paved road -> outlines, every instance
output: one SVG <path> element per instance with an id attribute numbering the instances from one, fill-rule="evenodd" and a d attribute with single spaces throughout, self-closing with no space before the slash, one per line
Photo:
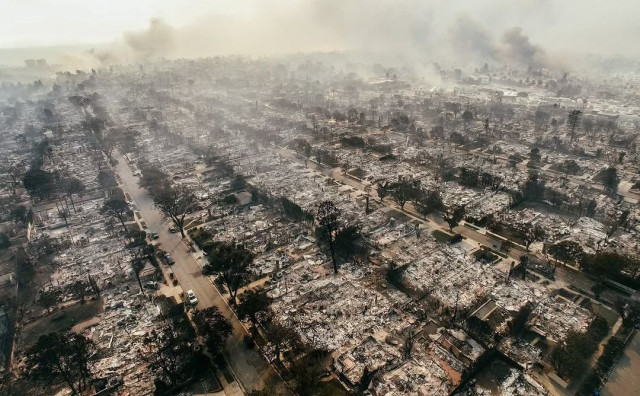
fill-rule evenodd
<path id="1" fill-rule="evenodd" d="M 202 275 L 199 265 L 182 242 L 180 234 L 169 233 L 168 229 L 172 226 L 153 205 L 153 201 L 147 191 L 138 187 L 138 180 L 133 174 L 124 157 L 117 154 L 118 163 L 116 170 L 122 181 L 124 190 L 129 193 L 135 204 L 136 209 L 140 211 L 149 231 L 159 233 L 158 241 L 163 249 L 170 252 L 176 263 L 171 267 L 184 291 L 192 289 L 198 298 L 198 308 L 202 309 L 215 305 L 231 322 L 233 326 L 233 332 L 227 341 L 225 353 L 233 371 L 240 382 L 247 391 L 261 387 L 265 378 L 274 373 L 272 368 L 262 358 L 255 349 L 245 348 L 243 339 L 247 332 L 234 315 L 226 303 L 225 297 L 221 296 L 208 277 Z"/>
<path id="2" fill-rule="evenodd" d="M 640 363 L 640 332 L 636 332 L 634 336 L 627 346 L 623 355 L 616 365 L 602 393 L 605 396 L 635 396 L 639 394 L 640 390 Z"/>

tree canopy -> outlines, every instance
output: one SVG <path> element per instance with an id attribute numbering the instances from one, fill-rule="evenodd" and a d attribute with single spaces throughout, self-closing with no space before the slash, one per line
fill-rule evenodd
<path id="1" fill-rule="evenodd" d="M 455 226 L 457 226 L 464 217 L 465 213 L 465 207 L 463 205 L 455 207 L 451 210 L 446 212 L 442 217 L 449 226 L 451 232 Z"/>
<path id="2" fill-rule="evenodd" d="M 62 379 L 69 387 L 74 395 L 81 395 L 91 385 L 93 360 L 95 359 L 93 342 L 81 335 L 73 333 L 51 333 L 40 336 L 37 341 L 27 352 L 27 369 L 33 373 L 36 377 L 52 384 L 56 381 Z"/>
<path id="3" fill-rule="evenodd" d="M 125 232 L 128 232 L 124 221 L 126 217 L 131 211 L 129 204 L 121 198 L 113 198 L 106 201 L 103 206 L 101 210 L 102 213 L 117 218 L 121 223 Z"/>
<path id="4" fill-rule="evenodd" d="M 238 246 L 234 243 L 221 243 L 214 247 L 209 256 L 210 267 L 212 271 L 218 274 L 222 282 L 228 291 L 233 303 L 235 304 L 238 289 L 246 284 L 249 279 L 250 272 L 249 267 L 253 259 L 253 253 L 240 246 Z"/>
<path id="5" fill-rule="evenodd" d="M 179 228 L 182 238 L 185 238 L 184 228 L 186 215 L 194 210 L 197 200 L 192 189 L 187 186 L 172 186 L 167 184 L 164 187 L 157 189 L 152 193 L 155 205 L 163 214 L 171 219 L 175 225 Z"/>
<path id="6" fill-rule="evenodd" d="M 25 188 L 29 193 L 31 195 L 38 198 L 45 198 L 50 196 L 55 190 L 55 178 L 53 173 L 45 171 L 41 169 L 31 169 L 25 173 L 23 180 L 23 184 Z"/>
<path id="7" fill-rule="evenodd" d="M 204 342 L 210 353 L 214 356 L 220 353 L 224 347 L 226 339 L 232 333 L 232 325 L 220 312 L 216 306 L 212 306 L 198 311 L 195 315 L 193 319 L 199 334 L 204 338 Z"/>
<path id="8" fill-rule="evenodd" d="M 341 224 L 339 219 L 341 212 L 333 202 L 328 200 L 320 203 L 316 213 L 316 220 L 318 224 L 318 230 L 317 234 L 319 237 L 318 242 L 322 244 L 326 244 L 329 248 L 335 275 L 338 271 L 338 268 L 335 251 L 335 241 L 336 233 L 340 227 Z"/>

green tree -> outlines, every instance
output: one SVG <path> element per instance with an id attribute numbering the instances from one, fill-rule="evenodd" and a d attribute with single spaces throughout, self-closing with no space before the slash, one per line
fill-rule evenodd
<path id="1" fill-rule="evenodd" d="M 571 240 L 564 240 L 551 245 L 548 249 L 548 253 L 555 257 L 557 259 L 567 263 L 577 263 L 581 262 L 585 254 L 584 250 L 579 243 Z"/>
<path id="2" fill-rule="evenodd" d="M 55 190 L 55 179 L 54 174 L 40 169 L 31 169 L 26 172 L 23 178 L 23 185 L 30 195 L 42 199 L 50 196 Z"/>
<path id="3" fill-rule="evenodd" d="M 527 180 L 522 187 L 523 196 L 524 196 L 526 200 L 534 202 L 542 200 L 544 196 L 545 190 L 545 180 L 539 177 L 538 173 L 532 172 L 529 176 Z"/>
<path id="4" fill-rule="evenodd" d="M 357 258 L 365 258 L 369 252 L 364 236 L 362 234 L 360 225 L 349 225 L 338 230 L 335 236 L 335 251 L 337 255 L 346 259 Z"/>
<path id="5" fill-rule="evenodd" d="M 451 210 L 444 213 L 443 218 L 448 225 L 450 231 L 453 231 L 453 228 L 459 224 L 464 217 L 465 213 L 465 209 L 464 205 L 460 205 Z"/>
<path id="6" fill-rule="evenodd" d="M 605 278 L 615 277 L 621 273 L 628 265 L 629 259 L 627 257 L 615 252 L 609 251 L 605 251 L 603 252 L 599 252 L 594 255 L 588 256 L 585 261 L 586 267 L 589 272 L 598 277 L 607 277 Z"/>
<path id="7" fill-rule="evenodd" d="M 538 224 L 532 226 L 529 224 L 523 224 L 518 227 L 518 234 L 525 244 L 526 250 L 529 251 L 530 245 L 534 242 L 540 242 L 544 240 L 546 234 L 543 228 Z"/>
<path id="8" fill-rule="evenodd" d="M 429 215 L 435 211 L 442 210 L 444 206 L 441 196 L 440 192 L 436 190 L 421 190 L 418 194 L 415 203 L 416 210 L 421 214 L 425 216 Z"/>
<path id="9" fill-rule="evenodd" d="M 376 190 L 378 197 L 382 200 L 391 193 L 391 186 L 389 182 L 385 181 L 381 182 L 378 182 L 376 186 Z"/>
<path id="10" fill-rule="evenodd" d="M 323 382 L 322 381 L 323 376 L 327 373 L 326 362 L 329 357 L 328 351 L 315 349 L 306 353 L 292 364 L 290 371 L 294 385 L 295 393 L 300 396 L 311 396 L 322 395 L 321 391 Z"/>
<path id="11" fill-rule="evenodd" d="M 465 126 L 472 121 L 473 121 L 474 116 L 472 112 L 468 110 L 465 110 L 462 114 L 461 116 L 464 122 Z"/>
<path id="12" fill-rule="evenodd" d="M 145 340 L 138 352 L 140 359 L 148 364 L 149 369 L 157 375 L 156 380 L 156 390 L 160 389 L 164 389 L 163 394 L 174 394 L 174 390 L 182 383 L 192 375 L 188 370 L 189 365 L 193 358 L 194 354 L 191 346 L 193 341 L 192 328 L 191 331 L 183 331 L 169 323 L 166 324 L 159 332 L 163 337 L 150 337 Z"/>
<path id="13" fill-rule="evenodd" d="M 222 315 L 216 306 L 212 306 L 198 311 L 195 315 L 193 319 L 199 334 L 203 337 L 206 346 L 211 355 L 216 356 L 223 350 L 226 340 L 231 333 L 233 328 L 229 320 Z"/>
<path id="14" fill-rule="evenodd" d="M 51 308 L 55 307 L 58 302 L 58 293 L 54 291 L 46 291 L 42 290 L 38 297 L 37 303 L 49 313 L 51 312 Z"/>
<path id="15" fill-rule="evenodd" d="M 11 216 L 14 221 L 22 223 L 26 223 L 29 221 L 28 216 L 28 209 L 23 205 L 19 205 L 14 207 L 13 207 L 11 211 Z"/>
<path id="16" fill-rule="evenodd" d="M 588 356 L 586 356 L 586 344 L 588 344 L 588 338 L 586 334 L 574 331 L 570 331 L 562 342 L 557 345 L 553 350 L 551 354 L 551 362 L 559 375 L 565 378 L 571 378 L 578 373 L 583 372 L 588 364 Z"/>
<path id="17" fill-rule="evenodd" d="M 37 341 L 27 352 L 26 368 L 37 378 L 44 380 L 47 384 L 54 385 L 56 381 L 62 379 L 69 387 L 74 395 L 82 395 L 91 386 L 92 372 L 92 364 L 96 357 L 94 344 L 88 339 L 81 335 L 73 333 L 50 333 L 39 337 Z"/>
<path id="18" fill-rule="evenodd" d="M 142 162 L 139 167 L 141 174 L 139 182 L 139 186 L 146 189 L 153 195 L 157 189 L 163 188 L 167 184 L 169 183 L 169 176 L 165 172 L 161 170 L 159 166 L 154 166 L 149 163 Z"/>
<path id="19" fill-rule="evenodd" d="M 614 167 L 608 167 L 603 173 L 602 178 L 602 182 L 604 187 L 607 194 L 612 195 L 616 194 L 618 190 L 618 186 L 620 182 L 620 178 L 617 173 L 617 169 Z"/>
<path id="20" fill-rule="evenodd" d="M 576 160 L 568 159 L 558 166 L 559 170 L 560 170 L 567 175 L 576 175 L 580 173 L 581 171 L 581 167 L 577 164 Z"/>
<path id="21" fill-rule="evenodd" d="M 253 259 L 253 254 L 249 251 L 232 243 L 221 243 L 215 247 L 209 255 L 209 260 L 211 268 L 217 274 L 229 293 L 232 303 L 236 305 L 236 298 L 238 289 L 246 284 L 249 279 L 250 272 L 249 267 Z"/>
<path id="22" fill-rule="evenodd" d="M 404 205 L 409 201 L 414 199 L 417 195 L 418 189 L 413 182 L 405 179 L 390 184 L 391 196 L 400 206 L 402 211 L 404 209 Z"/>
<path id="23" fill-rule="evenodd" d="M 237 314 L 242 319 L 249 319 L 255 326 L 260 322 L 262 317 L 266 315 L 272 300 L 267 294 L 267 290 L 257 291 L 252 290 L 240 296 L 241 300 L 237 307 Z"/>
<path id="24" fill-rule="evenodd" d="M 287 349 L 297 350 L 301 348 L 303 344 L 298 334 L 291 328 L 274 321 L 270 321 L 263 327 L 268 340 L 273 345 L 274 355 L 275 359 L 279 362 L 281 362 L 281 352 Z"/>
<path id="25" fill-rule="evenodd" d="M 79 280 L 73 282 L 70 287 L 71 291 L 74 295 L 80 299 L 80 304 L 84 304 L 86 298 L 87 286 L 83 281 Z"/>

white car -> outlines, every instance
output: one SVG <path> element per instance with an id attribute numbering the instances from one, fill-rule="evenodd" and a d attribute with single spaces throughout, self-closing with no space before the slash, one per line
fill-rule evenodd
<path id="1" fill-rule="evenodd" d="M 198 300 L 193 290 L 188 290 L 187 293 L 187 297 L 189 304 L 194 305 L 198 304 Z"/>

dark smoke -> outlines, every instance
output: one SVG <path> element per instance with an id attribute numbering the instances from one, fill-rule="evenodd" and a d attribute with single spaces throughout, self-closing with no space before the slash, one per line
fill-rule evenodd
<path id="1" fill-rule="evenodd" d="M 458 61 L 467 62 L 477 62 L 496 61 L 499 57 L 499 50 L 490 33 L 486 28 L 477 21 L 466 15 L 461 15 L 455 21 L 450 29 L 451 42 L 450 45 L 455 52 L 452 56 Z"/>
<path id="2" fill-rule="evenodd" d="M 516 63 L 522 65 L 537 67 L 545 66 L 548 62 L 546 53 L 538 46 L 531 43 L 529 37 L 523 34 L 521 27 L 514 27 L 505 31 L 502 36 L 503 52 L 503 61 Z"/>

